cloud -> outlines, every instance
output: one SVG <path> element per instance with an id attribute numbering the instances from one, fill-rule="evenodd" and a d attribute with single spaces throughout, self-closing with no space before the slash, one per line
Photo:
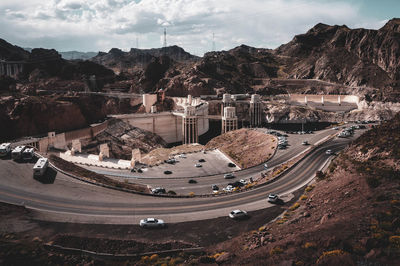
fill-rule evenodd
<path id="1" fill-rule="evenodd" d="M 249 0 L 245 1 L 233 0 L 119 0 L 56 0 L 44 1 L 34 0 L 28 1 L 2 0 L 0 4 L 0 22 L 3 28 L 0 37 L 19 45 L 32 47 L 37 46 L 39 41 L 44 41 L 39 46 L 61 50 L 108 50 L 113 47 L 128 49 L 135 46 L 138 37 L 140 48 L 161 47 L 163 28 L 166 27 L 168 34 L 167 41 L 169 45 L 177 44 L 191 52 L 200 55 L 212 48 L 212 36 L 214 32 L 217 50 L 230 49 L 243 43 L 253 46 L 273 48 L 292 39 L 295 34 L 303 33 L 319 22 L 330 24 L 346 24 L 351 27 L 363 25 L 374 27 L 382 26 L 382 21 L 363 17 L 358 7 L 342 0 L 331 1 L 307 0 Z"/>

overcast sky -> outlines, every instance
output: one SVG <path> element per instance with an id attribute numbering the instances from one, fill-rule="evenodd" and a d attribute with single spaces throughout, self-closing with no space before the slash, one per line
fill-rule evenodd
<path id="1" fill-rule="evenodd" d="M 273 48 L 289 41 L 297 34 L 303 33 L 319 22 L 330 24 L 345 24 L 351 28 L 363 27 L 377 29 L 384 25 L 387 20 L 400 15 L 400 0 L 236 0 L 0 0 L 0 38 L 22 47 L 34 47 L 52 48 L 62 51 L 76 50 L 81 51 L 107 51 L 114 47 L 129 51 L 130 47 L 149 48 L 161 47 L 163 43 L 163 29 L 167 28 L 167 45 L 177 45 L 194 54 L 202 56 L 204 52 L 212 50 L 214 32 L 216 50 L 227 50 L 242 44 L 258 47 Z"/>

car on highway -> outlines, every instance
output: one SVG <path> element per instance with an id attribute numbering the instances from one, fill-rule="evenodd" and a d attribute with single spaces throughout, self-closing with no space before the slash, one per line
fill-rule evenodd
<path id="1" fill-rule="evenodd" d="M 277 194 L 271 193 L 268 195 L 268 202 L 272 203 L 276 203 L 279 199 L 279 196 Z"/>
<path id="2" fill-rule="evenodd" d="M 185 154 L 181 154 L 180 153 L 179 158 L 187 158 Z"/>
<path id="3" fill-rule="evenodd" d="M 172 158 L 165 160 L 166 163 L 171 164 L 175 164 L 176 162 L 177 161 L 173 158 Z"/>
<path id="4" fill-rule="evenodd" d="M 308 141 L 306 140 L 305 139 L 302 143 L 302 145 L 309 145 Z"/>
<path id="5" fill-rule="evenodd" d="M 197 163 L 196 162 L 195 167 L 199 168 L 203 166 L 201 165 L 203 164 Z"/>
<path id="6" fill-rule="evenodd" d="M 333 153 L 333 151 L 329 149 L 328 150 L 327 149 L 325 153 L 328 155 L 332 155 Z"/>
<path id="7" fill-rule="evenodd" d="M 237 182 L 229 183 L 227 184 L 235 188 L 237 187 L 238 188 L 242 187 L 245 185 L 241 182 L 239 181 L 235 181 Z"/>
<path id="8" fill-rule="evenodd" d="M 242 179 L 238 181 L 244 185 L 246 185 L 250 182 L 248 180 Z"/>
<path id="9" fill-rule="evenodd" d="M 197 181 L 193 179 L 189 179 L 191 180 L 188 180 L 188 183 L 192 184 L 196 184 L 197 182 Z"/>
<path id="10" fill-rule="evenodd" d="M 219 191 L 219 187 L 215 184 L 212 185 L 212 190 L 215 191 Z"/>
<path id="11" fill-rule="evenodd" d="M 165 188 L 159 187 L 157 187 L 151 190 L 152 194 L 165 194 L 166 192 Z"/>
<path id="12" fill-rule="evenodd" d="M 240 219 L 248 217 L 248 215 L 246 211 L 238 209 L 234 210 L 229 213 L 229 217 L 233 219 Z"/>
<path id="13" fill-rule="evenodd" d="M 165 224 L 163 220 L 154 218 L 146 218 L 141 220 L 140 221 L 140 226 L 144 228 L 161 228 L 165 226 Z"/>
<path id="14" fill-rule="evenodd" d="M 199 159 L 198 161 L 202 163 L 205 162 L 205 159 Z"/>
<path id="15" fill-rule="evenodd" d="M 232 173 L 226 173 L 228 174 L 224 174 L 224 179 L 231 179 L 235 177 L 236 176 Z"/>
<path id="16" fill-rule="evenodd" d="M 268 164 L 266 163 L 264 163 L 264 169 L 267 170 L 268 168 Z"/>
<path id="17" fill-rule="evenodd" d="M 235 188 L 231 185 L 226 186 L 228 187 L 223 188 L 223 191 L 228 192 L 232 192 L 234 189 Z"/>

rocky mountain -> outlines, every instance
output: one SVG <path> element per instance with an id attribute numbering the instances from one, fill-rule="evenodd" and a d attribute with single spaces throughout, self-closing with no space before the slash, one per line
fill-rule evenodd
<path id="1" fill-rule="evenodd" d="M 97 53 L 95 52 L 87 52 L 71 51 L 68 51 L 64 52 L 59 52 L 63 59 L 70 60 L 88 60 L 97 55 Z"/>
<path id="2" fill-rule="evenodd" d="M 356 29 L 350 29 L 346 26 L 331 26 L 323 24 L 318 24 L 311 29 L 307 33 L 295 36 L 292 41 L 274 50 L 250 47 L 243 45 L 228 51 L 214 52 L 208 53 L 198 61 L 189 66 L 169 70 L 165 73 L 165 77 L 158 82 L 156 86 L 166 88 L 169 95 L 185 95 L 189 93 L 194 95 L 211 94 L 226 92 L 234 93 L 257 92 L 261 94 L 273 94 L 286 93 L 294 90 L 298 92 L 312 91 L 314 93 L 355 93 L 370 100 L 380 100 L 395 101 L 399 100 L 400 78 L 400 62 L 399 58 L 400 36 L 399 28 L 400 19 L 392 19 L 380 30 Z M 330 87 L 335 86 L 340 88 L 333 91 L 328 91 L 325 86 L 315 87 L 306 81 L 317 80 L 331 82 Z M 289 80 L 304 80 L 295 86 L 286 86 Z"/>
<path id="3" fill-rule="evenodd" d="M 22 48 L 13 45 L 2 39 L 0 39 L 0 60 L 11 61 L 23 61 L 28 59 L 30 53 L 26 51 Z"/>
<path id="4" fill-rule="evenodd" d="M 166 56 L 177 62 L 190 62 L 197 61 L 199 58 L 196 56 L 190 54 L 180 47 L 175 45 L 167 47 L 150 49 L 141 49 L 131 48 L 130 52 L 125 52 L 117 48 L 112 48 L 108 53 L 100 52 L 94 57 L 90 59 L 92 61 L 101 64 L 117 72 L 125 71 L 130 72 L 134 70 L 139 70 L 144 68 L 153 61 L 155 57 L 159 57 Z"/>
<path id="5" fill-rule="evenodd" d="M 15 139 L 19 137 L 46 134 L 50 131 L 62 132 L 82 128 L 103 119 L 109 114 L 113 114 L 135 112 L 140 106 L 128 99 L 109 98 L 98 95 L 87 95 L 71 94 L 69 95 L 29 96 L 19 95 L 4 97 L 0 98 L 0 123 L 5 130 L 0 130 L 0 139 L 3 140 Z"/>
<path id="6" fill-rule="evenodd" d="M 400 38 L 400 19 L 392 19 L 385 26 L 378 30 L 358 29 L 350 29 L 346 26 L 331 26 L 319 23 L 304 34 L 298 35 L 290 42 L 275 49 L 275 55 L 280 58 L 288 78 L 303 79 L 318 79 L 355 87 L 373 88 L 372 98 L 391 99 L 398 98 L 400 85 L 400 62 L 399 58 Z"/>
<path id="7" fill-rule="evenodd" d="M 99 134 L 92 140 L 87 140 L 82 142 L 83 150 L 89 153 L 99 153 L 99 144 L 108 143 L 110 150 L 110 156 L 114 158 L 130 160 L 132 156 L 132 150 L 138 148 L 143 153 L 147 153 L 156 148 L 163 148 L 167 146 L 166 142 L 159 136 L 148 131 L 134 127 L 118 119 L 112 119 L 105 130 Z"/>

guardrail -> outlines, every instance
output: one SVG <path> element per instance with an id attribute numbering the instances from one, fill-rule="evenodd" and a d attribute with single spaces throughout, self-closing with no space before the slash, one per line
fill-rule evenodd
<path id="1" fill-rule="evenodd" d="M 141 253 L 127 254 L 119 254 L 105 253 L 87 250 L 75 248 L 64 247 L 60 245 L 54 245 L 46 243 L 44 247 L 48 249 L 56 249 L 56 250 L 70 253 L 75 254 L 83 254 L 88 255 L 105 258 L 112 258 L 116 259 L 117 258 L 121 259 L 128 258 L 134 258 L 156 254 L 169 255 L 181 252 L 185 252 L 198 253 L 203 251 L 204 249 L 203 247 L 189 248 L 175 249 L 159 251 Z"/>

